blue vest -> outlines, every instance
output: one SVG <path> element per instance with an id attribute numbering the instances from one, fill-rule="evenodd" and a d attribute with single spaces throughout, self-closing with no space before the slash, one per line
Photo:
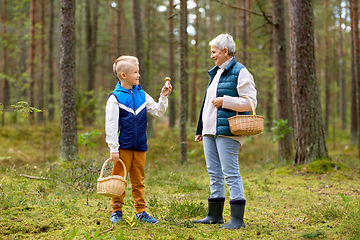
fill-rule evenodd
<path id="1" fill-rule="evenodd" d="M 218 97 L 222 97 L 225 95 L 233 97 L 239 97 L 237 91 L 237 85 L 238 77 L 240 72 L 245 66 L 237 62 L 234 56 L 230 62 L 225 68 L 219 79 L 216 96 Z M 236 115 L 236 112 L 232 110 L 220 107 L 217 110 L 216 135 L 232 136 L 233 134 L 231 133 L 228 121 L 228 118 Z M 196 135 L 202 135 L 202 116 L 203 108 L 206 96 L 206 92 L 201 109 L 197 128 Z M 207 72 L 210 77 L 210 80 L 207 88 L 209 87 L 219 68 L 220 67 L 216 66 Z M 238 115 L 248 115 L 251 113 L 248 111 L 246 112 L 239 112 Z"/>
<path id="2" fill-rule="evenodd" d="M 120 149 L 125 149 L 135 151 L 147 151 L 147 137 L 146 133 L 147 121 L 146 96 L 140 85 L 133 86 L 133 89 L 124 89 L 121 85 L 119 81 L 113 92 L 108 96 L 114 95 L 119 103 L 119 130 L 118 134 L 119 138 Z"/>

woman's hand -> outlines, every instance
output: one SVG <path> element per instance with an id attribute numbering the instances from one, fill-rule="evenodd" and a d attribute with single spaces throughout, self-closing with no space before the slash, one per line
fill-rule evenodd
<path id="1" fill-rule="evenodd" d="M 212 105 L 213 103 L 214 107 L 218 108 L 222 107 L 223 103 L 223 97 L 218 97 L 212 100 Z"/>
<path id="2" fill-rule="evenodd" d="M 165 85 L 164 85 L 161 91 L 161 95 L 163 96 L 167 96 L 171 93 L 172 89 L 172 85 L 170 83 L 167 88 Z"/>
<path id="3" fill-rule="evenodd" d="M 202 141 L 203 138 L 202 135 L 196 135 L 195 138 L 195 142 L 199 142 Z"/>
<path id="4" fill-rule="evenodd" d="M 110 157 L 111 158 L 113 162 L 119 161 L 119 152 L 111 152 Z"/>

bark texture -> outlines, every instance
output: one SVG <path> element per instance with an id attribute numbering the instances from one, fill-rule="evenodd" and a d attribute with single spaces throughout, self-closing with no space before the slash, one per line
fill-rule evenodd
<path id="1" fill-rule="evenodd" d="M 168 38 L 169 44 L 169 76 L 171 79 L 171 85 L 176 86 L 175 72 L 174 53 L 174 46 L 175 42 L 174 31 L 173 8 L 174 8 L 173 1 L 174 0 L 169 0 L 168 13 L 168 20 L 169 34 Z M 176 117 L 175 96 L 173 92 L 171 92 L 169 99 L 169 127 L 172 128 L 175 126 Z"/>
<path id="2" fill-rule="evenodd" d="M 199 0 L 196 0 L 196 5 L 195 12 L 196 10 L 195 28 L 196 34 L 194 37 L 195 42 L 194 47 L 194 55 L 193 72 L 191 87 L 192 91 L 191 96 L 191 108 L 190 121 L 192 126 L 196 126 L 196 100 L 197 90 L 196 92 L 197 86 L 196 87 L 197 81 L 198 62 L 199 52 L 198 48 L 199 36 L 199 17 L 200 19 L 199 12 Z"/>
<path id="3" fill-rule="evenodd" d="M 41 18 L 40 22 L 41 24 L 40 45 L 40 73 L 38 81 L 37 92 L 37 99 L 38 103 L 37 104 L 37 108 L 44 110 L 44 76 L 45 56 L 45 5 L 44 0 L 41 0 L 40 5 L 40 12 Z M 44 112 L 40 112 L 38 113 L 37 114 L 37 122 L 41 124 L 44 120 Z"/>
<path id="4" fill-rule="evenodd" d="M 289 126 L 292 122 L 292 114 L 290 106 L 291 102 L 290 98 L 291 94 L 289 94 L 290 88 L 288 83 L 287 72 L 287 50 L 285 32 L 284 9 L 284 0 L 274 0 L 273 17 L 275 25 L 273 30 L 274 46 L 274 59 L 275 65 L 276 87 L 276 116 L 277 120 L 282 119 L 288 119 Z M 293 155 L 292 144 L 292 134 L 289 133 L 284 136 L 284 140 L 280 140 L 278 143 L 278 157 L 280 160 L 285 159 L 291 159 Z"/>
<path id="5" fill-rule="evenodd" d="M 78 158 L 77 129 L 76 117 L 77 119 L 76 107 L 75 73 L 75 0 L 60 0 L 61 8 L 61 39 L 60 62 L 60 97 L 61 119 L 61 158 L 69 160 Z"/>
<path id="6" fill-rule="evenodd" d="M 35 16 L 36 16 L 35 12 L 36 4 L 36 0 L 31 0 L 30 5 L 30 23 L 31 21 L 30 30 L 30 45 L 29 56 L 30 60 L 29 65 L 29 82 L 30 80 L 28 92 L 29 92 L 29 105 L 34 108 L 35 103 L 34 98 L 35 82 L 34 78 L 35 78 L 34 72 L 35 62 L 34 64 L 35 58 L 35 28 L 36 20 Z M 35 114 L 31 113 L 29 115 L 29 119 L 31 124 L 34 124 L 34 115 Z"/>
<path id="7" fill-rule="evenodd" d="M 342 26 L 343 20 L 341 14 L 342 10 L 342 6 L 341 5 L 342 1 L 340 0 L 339 3 L 339 31 L 338 35 L 339 41 L 338 53 L 339 57 L 338 62 L 339 69 L 338 74 L 339 98 L 339 117 L 341 120 L 341 129 L 345 131 L 346 125 L 346 87 L 344 73 L 345 68 L 344 59 L 343 38 L 343 33 Z"/>
<path id="8" fill-rule="evenodd" d="M 124 33 L 124 23 L 123 4 L 123 0 L 117 0 L 117 55 L 119 56 L 123 55 L 123 47 L 124 43 L 123 39 Z"/>
<path id="9" fill-rule="evenodd" d="M 357 138 L 356 138 L 358 145 L 359 159 L 360 157 L 360 108 L 359 110 L 360 104 L 360 68 L 359 70 L 360 64 L 359 39 L 359 31 L 358 24 L 359 20 L 358 15 L 358 1 L 356 0 L 350 0 L 351 14 L 351 26 L 352 30 L 353 48 L 353 65 L 354 63 L 353 70 L 354 70 L 353 85 L 355 89 L 355 94 L 351 97 L 355 98 L 354 105 L 356 106 L 355 111 L 352 115 L 352 117 L 356 118 L 354 120 L 354 125 L 356 125 L 357 129 Z"/>
<path id="10" fill-rule="evenodd" d="M 311 162 L 316 159 L 324 157 L 328 157 L 323 122 L 322 122 L 320 102 L 315 70 L 314 41 L 314 30 L 312 1 L 304 0 L 289 0 L 290 32 L 290 53 L 292 99 L 294 115 L 294 124 L 295 146 L 296 151 L 295 156 L 295 164 L 303 164 Z"/>
<path id="11" fill-rule="evenodd" d="M 135 54 L 139 61 L 139 69 L 141 77 L 140 78 L 140 84 L 146 92 L 150 92 L 151 85 L 147 78 L 146 63 L 144 46 L 143 39 L 142 21 L 141 2 L 140 0 L 133 0 L 132 3 L 133 20 L 134 24 L 135 48 Z M 154 129 L 152 121 L 153 117 L 149 114 L 147 117 L 147 133 L 149 138 L 155 137 L 154 136 Z"/>
<path id="12" fill-rule="evenodd" d="M 54 5 L 54 0 L 49 0 L 49 22 L 48 43 L 48 72 L 49 76 L 48 83 L 48 104 L 47 108 L 49 113 L 48 116 L 49 121 L 53 121 L 54 119 L 54 114 L 55 110 L 54 105 L 54 82 L 53 61 L 53 55 L 54 47 L 53 49 L 54 43 L 53 45 L 54 31 L 54 9 L 53 11 Z"/>
<path id="13" fill-rule="evenodd" d="M 357 82 L 359 78 L 359 37 L 358 39 L 359 30 L 356 22 L 358 22 L 358 15 L 357 0 L 350 0 L 350 6 L 351 28 L 351 55 L 352 59 L 351 64 L 351 117 L 351 142 L 356 143 L 358 139 L 358 134 L 357 111 L 356 88 Z"/>
<path id="14" fill-rule="evenodd" d="M 325 105 L 325 133 L 328 134 L 329 126 L 329 122 L 330 108 L 329 110 L 330 104 L 330 84 L 331 86 L 330 75 L 331 73 L 329 68 L 330 60 L 329 54 L 330 50 L 330 46 L 329 33 L 328 29 L 329 27 L 329 15 L 328 10 L 329 6 L 329 2 L 330 1 L 326 0 L 324 1 L 325 9 L 324 27 L 325 37 L 325 48 L 324 52 L 325 58 L 325 67 L 324 65 L 325 75 L 324 83 L 325 91 L 325 101 L 324 99 Z"/>
<path id="15" fill-rule="evenodd" d="M 180 129 L 180 142 L 179 147 L 180 159 L 180 163 L 185 163 L 187 160 L 187 112 L 187 86 L 186 88 L 187 82 L 187 75 L 186 70 L 187 64 L 186 55 L 187 43 L 186 39 L 187 15 L 187 0 L 180 0 L 179 26 L 179 59 L 179 107 Z"/>
<path id="16" fill-rule="evenodd" d="M 86 86 L 87 94 L 86 96 L 87 100 L 87 105 L 85 113 L 84 121 L 84 125 L 89 126 L 93 125 L 95 118 L 94 114 L 95 106 L 95 101 L 93 100 L 95 96 L 95 88 L 96 60 L 97 40 L 98 6 L 98 0 L 91 1 L 93 5 L 90 4 L 90 0 L 86 0 L 86 24 L 85 22 L 86 28 L 86 44 L 87 78 L 87 88 Z M 92 18 L 91 15 L 91 6 L 93 10 L 92 13 Z"/>
<path id="17" fill-rule="evenodd" d="M 10 92 L 9 83 L 8 81 L 4 76 L 2 84 L 3 89 L 2 94 L 2 103 L 5 108 L 8 107 L 9 103 L 10 96 Z M 3 10 L 1 10 L 0 14 L 2 14 L 2 18 L 1 16 L 3 27 L 3 38 L 6 38 L 7 33 L 6 20 L 7 22 L 6 0 L 4 0 L 3 5 Z M 4 60 L 3 68 L 3 72 L 6 76 L 8 71 L 7 60 L 7 48 L 6 44 L 3 44 L 3 62 Z M 1 117 L 2 119 L 2 126 L 6 125 L 5 124 L 5 116 L 4 111 Z"/>

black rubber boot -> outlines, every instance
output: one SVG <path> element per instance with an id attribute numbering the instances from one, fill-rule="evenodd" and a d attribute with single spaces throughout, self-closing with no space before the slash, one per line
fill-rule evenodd
<path id="1" fill-rule="evenodd" d="M 225 198 L 208 198 L 208 212 L 207 216 L 203 219 L 193 221 L 195 222 L 193 223 L 210 224 L 220 224 L 224 223 L 223 216 L 223 210 L 224 206 Z"/>
<path id="2" fill-rule="evenodd" d="M 245 208 L 246 200 L 230 200 L 231 214 L 231 219 L 229 223 L 222 225 L 218 228 L 233 229 L 238 229 L 242 227 L 245 227 L 245 224 L 243 220 Z"/>

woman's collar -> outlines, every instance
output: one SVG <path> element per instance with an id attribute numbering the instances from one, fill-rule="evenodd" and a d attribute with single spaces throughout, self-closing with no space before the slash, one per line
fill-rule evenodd
<path id="1" fill-rule="evenodd" d="M 222 64 L 221 65 L 220 67 L 223 71 L 227 65 L 231 62 L 234 57 L 232 57 L 227 60 Z"/>

